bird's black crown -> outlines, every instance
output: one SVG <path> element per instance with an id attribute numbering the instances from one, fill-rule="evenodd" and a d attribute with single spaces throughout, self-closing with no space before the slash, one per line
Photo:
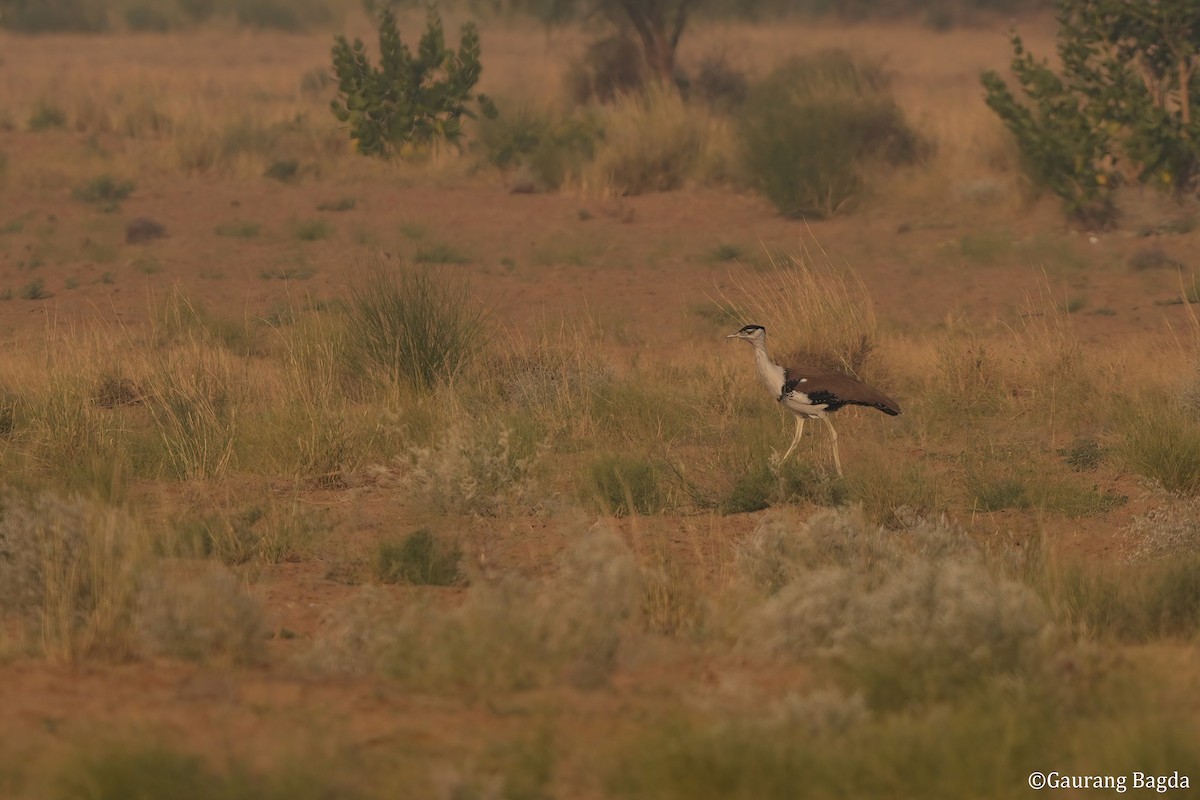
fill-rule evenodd
<path id="1" fill-rule="evenodd" d="M 739 332 L 744 333 L 751 333 L 756 331 L 765 330 L 763 326 L 755 324 L 750 324 L 743 327 Z"/>

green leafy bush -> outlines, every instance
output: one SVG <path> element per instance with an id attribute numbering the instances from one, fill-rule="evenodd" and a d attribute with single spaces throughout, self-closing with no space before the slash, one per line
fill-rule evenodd
<path id="1" fill-rule="evenodd" d="M 862 167 L 869 161 L 902 164 L 920 160 L 926 148 L 907 122 L 891 95 L 886 76 L 878 66 L 857 62 L 845 51 L 834 50 L 787 62 L 751 90 L 740 119 L 739 134 L 743 160 L 753 184 L 788 217 L 828 217 L 847 208 L 866 188 Z"/>
<path id="2" fill-rule="evenodd" d="M 488 97 L 471 93 L 481 74 L 479 35 L 473 22 L 462 25 L 461 42 L 457 52 L 445 46 L 441 18 L 431 6 L 416 57 L 402 41 L 393 12 L 385 8 L 379 19 L 380 67 L 372 67 L 360 38 L 351 45 L 344 36 L 336 37 L 332 53 L 333 69 L 338 81 L 338 96 L 330 104 L 336 118 L 349 125 L 359 153 L 383 157 L 441 140 L 456 142 L 462 133 L 462 117 L 475 117 L 467 103 L 476 98 L 486 117 L 496 112 Z"/>
<path id="3" fill-rule="evenodd" d="M 1016 137 L 1027 174 L 1038 184 L 1058 194 L 1071 216 L 1089 226 L 1105 227 L 1116 219 L 1112 191 L 1120 180 L 1129 178 L 1179 193 L 1194 189 L 1200 176 L 1200 123 L 1190 111 L 1200 97 L 1196 43 L 1200 38 L 1200 22 L 1190 0 L 1065 0 L 1060 4 L 1058 42 L 1061 75 L 1031 55 L 1015 32 L 1010 36 L 1014 54 L 1011 67 L 1025 100 L 1019 101 L 995 71 L 982 73 L 987 103 Z"/>

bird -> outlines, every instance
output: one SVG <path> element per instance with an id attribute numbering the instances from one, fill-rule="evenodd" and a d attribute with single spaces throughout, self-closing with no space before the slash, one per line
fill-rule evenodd
<path id="1" fill-rule="evenodd" d="M 806 419 L 820 419 L 828 426 L 832 440 L 833 457 L 838 476 L 843 475 L 838 449 L 838 435 L 828 415 L 847 405 L 859 405 L 875 408 L 891 416 L 900 415 L 901 409 L 895 401 L 879 390 L 849 375 L 825 368 L 785 367 L 772 360 L 766 349 L 766 329 L 761 325 L 749 324 L 726 337 L 746 340 L 753 346 L 756 369 L 760 380 L 775 399 L 796 416 L 796 430 L 791 444 L 778 463 L 782 464 L 794 450 L 800 440 Z"/>

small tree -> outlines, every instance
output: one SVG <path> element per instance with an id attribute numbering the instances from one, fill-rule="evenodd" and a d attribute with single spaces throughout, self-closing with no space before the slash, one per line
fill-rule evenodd
<path id="1" fill-rule="evenodd" d="M 651 72 L 663 85 L 671 85 L 674 80 L 676 53 L 679 41 L 686 26 L 690 13 L 700 4 L 701 0 L 607 0 L 601 4 L 610 16 L 622 21 L 626 21 L 634 28 L 642 47 L 647 66 Z"/>
<path id="2" fill-rule="evenodd" d="M 1062 197 L 1070 214 L 1088 224 L 1104 226 L 1115 218 L 1111 191 L 1118 181 L 1127 177 L 1176 192 L 1194 191 L 1200 176 L 1200 127 L 1191 111 L 1200 98 L 1200 81 L 1194 79 L 1200 59 L 1200 6 L 1193 0 L 1061 0 L 1059 17 L 1058 50 L 1062 65 L 1061 77 L 1026 51 L 1015 31 L 1011 37 L 1014 53 L 1012 70 L 1027 100 L 1020 102 L 993 70 L 982 74 L 987 103 L 1014 133 L 1030 176 Z"/>
<path id="3" fill-rule="evenodd" d="M 458 51 L 446 47 L 440 15 L 430 7 L 425 31 L 415 57 L 401 39 L 394 14 L 386 7 L 379 16 L 380 67 L 372 67 L 362 40 L 356 39 L 352 46 L 344 36 L 337 36 L 332 51 L 333 69 L 338 81 L 338 95 L 330 104 L 337 119 L 348 124 L 359 153 L 387 158 L 412 146 L 424 146 L 438 139 L 456 143 L 462 133 L 461 117 L 476 117 L 467 104 L 476 99 L 486 116 L 495 116 L 495 107 L 486 96 L 471 93 L 481 74 L 479 35 L 473 23 L 463 24 Z"/>
<path id="4" fill-rule="evenodd" d="M 548 23 L 559 22 L 581 17 L 589 17 L 598 13 L 606 16 L 617 26 L 626 30 L 632 28 L 640 45 L 645 65 L 651 74 L 665 85 L 672 85 L 675 78 L 676 51 L 690 16 L 705 0 L 540 0 L 536 2 L 529 0 L 529 6 L 536 8 L 537 15 Z"/>

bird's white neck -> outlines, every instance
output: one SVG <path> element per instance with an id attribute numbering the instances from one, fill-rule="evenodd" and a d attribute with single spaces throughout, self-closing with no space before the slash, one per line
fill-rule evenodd
<path id="1" fill-rule="evenodd" d="M 765 342 L 753 341 L 756 369 L 762 383 L 776 398 L 780 397 L 786 377 L 784 368 L 772 361 L 767 352 Z"/>

